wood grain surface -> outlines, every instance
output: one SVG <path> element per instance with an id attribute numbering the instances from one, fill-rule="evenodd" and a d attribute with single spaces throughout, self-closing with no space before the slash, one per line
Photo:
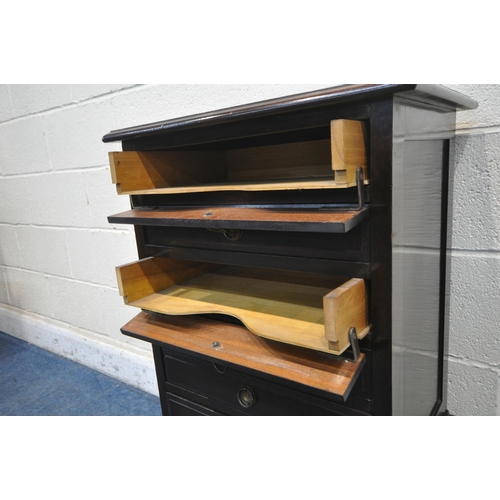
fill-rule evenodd
<path id="1" fill-rule="evenodd" d="M 331 144 L 332 168 L 335 173 L 335 180 L 339 185 L 344 184 L 348 186 L 356 185 L 356 172 L 359 166 L 363 168 L 363 179 L 369 179 L 368 171 L 367 167 L 368 135 L 364 122 L 357 120 L 335 120 L 331 122 Z"/>
<path id="2" fill-rule="evenodd" d="M 327 353 L 342 354 L 349 346 L 348 334 L 350 327 L 356 327 L 361 337 L 370 330 L 366 321 L 366 294 L 363 280 L 332 277 L 311 278 L 311 274 L 305 274 L 222 266 L 216 269 L 213 265 L 155 257 L 117 268 L 119 289 L 127 304 L 144 310 L 171 315 L 225 314 L 237 318 L 253 333 L 262 337 Z"/>
<path id="3" fill-rule="evenodd" d="M 270 208 L 250 207 L 218 206 L 188 207 L 165 207 L 153 209 L 135 209 L 113 215 L 108 218 L 109 223 L 117 223 L 168 226 L 195 227 L 234 229 L 243 229 L 282 230 L 306 232 L 322 232 L 345 233 L 355 227 L 369 215 L 369 209 L 346 211 L 312 208 L 284 208 L 274 207 Z"/>
<path id="4" fill-rule="evenodd" d="M 356 185 L 356 169 L 362 166 L 367 180 L 366 134 L 363 122 L 356 120 L 333 120 L 331 124 L 331 139 L 261 146 L 249 148 L 209 151 L 139 151 L 109 152 L 109 160 L 112 180 L 120 194 L 162 194 L 207 192 L 231 190 L 256 191 L 277 190 L 348 188 Z"/>
<path id="5" fill-rule="evenodd" d="M 254 335 L 243 327 L 214 321 L 204 318 L 188 316 L 182 317 L 168 317 L 146 312 L 142 312 L 121 328 L 124 334 L 152 342 L 173 346 L 210 357 L 215 360 L 226 362 L 282 378 L 336 395 L 346 400 L 365 363 L 365 357 L 362 353 L 356 363 L 337 357 L 267 340 Z"/>

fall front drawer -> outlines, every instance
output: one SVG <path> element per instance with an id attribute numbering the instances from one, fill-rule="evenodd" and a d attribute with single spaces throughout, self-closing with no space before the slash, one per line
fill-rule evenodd
<path id="1" fill-rule="evenodd" d="M 331 401 L 343 402 L 347 399 L 366 364 L 365 354 L 361 353 L 356 361 L 349 361 L 336 356 L 279 342 L 268 340 L 253 334 L 242 326 L 217 321 L 201 316 L 170 316 L 142 311 L 121 329 L 123 334 L 153 343 L 160 390 L 164 395 L 168 389 L 164 387 L 166 374 L 164 349 L 174 350 L 194 358 L 210 359 L 211 368 L 228 366 L 237 367 L 237 371 L 256 374 L 261 378 L 269 378 L 302 388 L 302 392 L 313 390 Z M 195 382 L 184 382 L 180 376 L 177 385 L 195 390 Z M 192 372 L 187 372 L 187 380 L 192 379 Z M 173 383 L 179 375 L 173 374 Z"/>
<path id="2" fill-rule="evenodd" d="M 363 171 L 363 178 L 368 179 L 367 151 L 369 142 L 366 125 L 362 120 L 331 120 L 330 127 L 321 134 L 326 139 L 283 143 L 278 138 L 275 144 L 264 143 L 253 147 L 239 147 L 219 145 L 217 149 L 170 150 L 110 152 L 109 157 L 112 179 L 116 185 L 118 194 L 169 194 L 214 192 L 239 190 L 252 191 L 309 190 L 347 188 L 357 185 L 357 172 L 360 167 Z"/>
<path id="3" fill-rule="evenodd" d="M 367 296 L 364 280 L 356 278 L 350 279 L 305 273 L 220 265 L 159 257 L 153 257 L 116 268 L 119 290 L 126 303 L 144 310 L 170 315 L 192 315 L 221 314 L 238 318 L 253 334 L 272 340 L 338 355 L 342 354 L 350 345 L 349 333 L 354 327 L 358 338 L 363 338 L 369 331 Z"/>

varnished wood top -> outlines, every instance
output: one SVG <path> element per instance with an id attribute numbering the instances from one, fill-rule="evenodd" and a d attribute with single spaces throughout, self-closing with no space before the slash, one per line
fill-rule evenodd
<path id="1" fill-rule="evenodd" d="M 154 343 L 173 346 L 210 357 L 215 360 L 230 363 L 302 384 L 340 397 L 346 400 L 365 363 L 365 358 L 362 353 L 356 362 L 351 362 L 338 357 L 263 339 L 251 333 L 243 327 L 190 316 L 177 317 L 141 312 L 121 329 L 124 334 Z"/>
<path id="2" fill-rule="evenodd" d="M 176 131 L 218 125 L 224 123 L 256 118 L 260 118 L 279 113 L 287 113 L 331 105 L 374 100 L 398 93 L 406 92 L 408 96 L 418 99 L 424 98 L 459 109 L 474 109 L 478 104 L 472 99 L 448 88 L 432 84 L 346 84 L 339 86 L 254 103 L 159 122 L 112 131 L 103 137 L 103 142 L 110 142 L 123 141 L 152 135 L 165 134 Z"/>

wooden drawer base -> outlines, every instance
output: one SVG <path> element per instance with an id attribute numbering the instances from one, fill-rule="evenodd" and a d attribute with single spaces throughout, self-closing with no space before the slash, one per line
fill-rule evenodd
<path id="1" fill-rule="evenodd" d="M 315 350 L 338 355 L 342 354 L 350 345 L 349 330 L 355 327 L 359 339 L 363 338 L 369 331 L 367 315 L 367 295 L 364 280 L 357 278 L 350 279 L 302 273 L 256 269 L 233 266 L 219 266 L 211 264 L 158 257 L 153 257 L 117 268 L 117 274 L 119 289 L 127 304 L 149 311 L 171 315 L 224 314 L 238 319 L 252 332 L 261 337 Z"/>
<path id="2" fill-rule="evenodd" d="M 351 362 L 332 355 L 328 355 L 318 352 L 264 339 L 254 335 L 242 326 L 233 325 L 200 317 L 185 316 L 171 317 L 153 313 L 141 312 L 121 329 L 123 334 L 158 344 L 175 347 L 193 353 L 209 357 L 215 363 L 229 364 L 258 372 L 298 384 L 304 387 L 321 391 L 333 401 L 343 402 L 347 399 L 366 362 L 363 352 L 356 362 Z"/>

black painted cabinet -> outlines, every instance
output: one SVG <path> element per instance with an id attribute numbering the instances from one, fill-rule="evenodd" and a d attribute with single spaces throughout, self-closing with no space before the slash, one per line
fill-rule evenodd
<path id="1" fill-rule="evenodd" d="M 121 142 L 123 152 L 110 153 L 111 176 L 120 195 L 130 196 L 132 210 L 108 217 L 112 223 L 134 224 L 140 261 L 118 268 L 119 289 L 127 304 L 138 308 L 138 316 L 122 328 L 123 333 L 152 343 L 162 407 L 165 415 L 438 415 L 446 410 L 446 369 L 448 273 L 446 246 L 450 235 L 453 149 L 456 111 L 476 107 L 474 100 L 438 85 L 382 84 L 378 85 L 349 85 L 111 132 L 102 138 L 106 142 Z"/>

